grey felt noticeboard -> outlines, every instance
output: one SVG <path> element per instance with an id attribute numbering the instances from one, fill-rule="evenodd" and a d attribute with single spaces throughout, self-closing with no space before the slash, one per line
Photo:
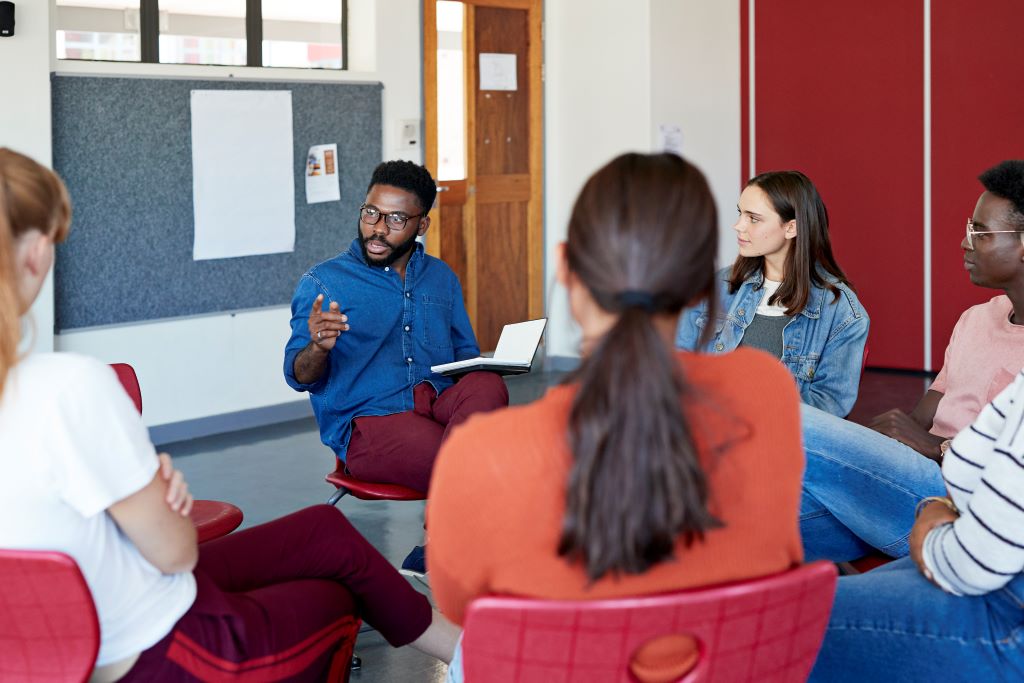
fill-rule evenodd
<path id="1" fill-rule="evenodd" d="M 373 169 L 382 159 L 381 84 L 351 84 L 87 77 L 54 75 L 52 79 L 54 167 L 67 183 L 73 206 L 73 226 L 67 241 L 58 247 L 55 275 L 57 331 L 88 327 L 288 304 L 299 277 L 311 266 L 346 249 L 356 233 L 358 210 Z M 295 252 L 194 262 L 190 94 L 192 90 L 288 90 L 292 93 L 296 220 Z M 337 143 L 342 201 L 306 205 L 303 170 L 310 145 Z"/>

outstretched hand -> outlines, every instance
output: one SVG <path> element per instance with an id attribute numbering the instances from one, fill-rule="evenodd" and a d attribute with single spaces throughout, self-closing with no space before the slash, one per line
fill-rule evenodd
<path id="1" fill-rule="evenodd" d="M 867 426 L 872 429 L 898 441 L 933 460 L 939 461 L 941 456 L 940 451 L 940 446 L 944 439 L 929 432 L 911 417 L 899 409 L 892 409 L 874 418 Z"/>
<path id="2" fill-rule="evenodd" d="M 188 489 L 188 485 L 181 471 L 174 468 L 171 458 L 167 453 L 160 453 L 158 457 L 159 461 L 159 470 L 161 478 L 168 483 L 165 501 L 172 511 L 179 513 L 183 517 L 188 516 L 193 506 L 193 498 Z"/>
<path id="3" fill-rule="evenodd" d="M 348 330 L 347 317 L 340 312 L 340 304 L 336 301 L 332 301 L 329 305 L 327 312 L 323 311 L 322 305 L 324 300 L 324 295 L 320 293 L 314 301 L 308 321 L 308 325 L 311 339 L 315 345 L 324 351 L 329 351 L 333 349 L 341 333 Z"/>

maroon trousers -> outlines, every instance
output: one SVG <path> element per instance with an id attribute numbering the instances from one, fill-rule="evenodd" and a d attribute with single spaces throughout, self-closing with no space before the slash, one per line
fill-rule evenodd
<path id="1" fill-rule="evenodd" d="M 358 417 L 354 421 L 346 458 L 346 467 L 353 476 L 366 481 L 399 484 L 425 493 L 428 489 L 434 461 L 443 441 L 454 428 L 473 414 L 507 407 L 509 399 L 507 387 L 499 375 L 489 372 L 469 372 L 439 396 L 429 383 L 423 382 L 414 388 L 414 410 L 385 416 Z"/>
<path id="2" fill-rule="evenodd" d="M 347 655 L 358 628 L 357 614 L 375 627 L 392 646 L 406 645 L 420 636 L 432 622 L 432 610 L 426 598 L 412 588 L 335 507 L 320 505 L 202 544 L 195 574 L 198 592 L 194 604 L 165 638 L 144 652 L 123 681 L 210 682 L 318 681 L 340 680 L 350 664 L 346 656 L 331 664 L 341 646 Z"/>

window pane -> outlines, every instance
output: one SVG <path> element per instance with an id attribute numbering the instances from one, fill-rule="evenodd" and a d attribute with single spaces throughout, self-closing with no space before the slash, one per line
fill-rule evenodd
<path id="1" fill-rule="evenodd" d="M 263 66 L 342 69 L 342 41 L 341 28 L 342 0 L 307 0 L 298 3 L 291 0 L 262 0 L 263 32 L 262 62 Z"/>
<path id="2" fill-rule="evenodd" d="M 438 180 L 456 180 L 466 178 L 466 159 L 465 98 L 463 37 L 464 14 L 462 2 L 437 1 L 437 76 Z"/>
<path id="3" fill-rule="evenodd" d="M 141 56 L 141 46 L 139 34 L 139 0 L 57 0 L 56 17 L 56 58 L 61 59 L 72 59 L 118 61 L 139 61 Z"/>
<path id="4" fill-rule="evenodd" d="M 223 65 L 246 65 L 245 0 L 160 0 L 160 32 L 159 47 L 161 63 L 210 64 Z"/>

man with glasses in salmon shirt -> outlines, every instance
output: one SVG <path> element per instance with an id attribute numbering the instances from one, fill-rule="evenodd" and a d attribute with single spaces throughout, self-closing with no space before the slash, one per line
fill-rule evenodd
<path id="1" fill-rule="evenodd" d="M 508 406 L 508 393 L 501 376 L 487 372 L 470 372 L 457 381 L 431 372 L 431 366 L 479 356 L 479 349 L 466 311 L 459 279 L 444 262 L 425 253 L 417 238 L 425 234 L 430 224 L 428 214 L 436 195 L 436 185 L 428 170 L 409 161 L 388 161 L 374 170 L 359 216 L 357 234 L 347 251 L 310 269 L 300 279 L 292 301 L 291 335 L 285 349 L 284 372 L 287 383 L 298 391 L 308 391 L 324 444 L 331 448 L 353 476 L 369 481 L 400 484 L 426 493 L 436 453 L 450 431 L 474 413 Z M 402 567 L 416 573 L 424 572 L 422 548 L 416 547 Z"/>
<path id="2" fill-rule="evenodd" d="M 908 539 L 917 503 L 927 496 L 944 496 L 948 487 L 957 488 L 957 482 L 943 480 L 940 465 L 943 457 L 962 457 L 944 447 L 945 442 L 972 423 L 982 408 L 1013 380 L 1024 365 L 1024 160 L 1004 161 L 978 177 L 986 191 L 980 195 L 960 246 L 964 254 L 964 265 L 974 285 L 1005 291 L 988 302 L 971 307 L 961 315 L 948 344 L 940 373 L 910 415 L 896 408 L 876 417 L 867 428 L 802 405 L 802 429 L 807 459 L 801 505 L 801 533 L 807 560 L 851 561 L 877 550 L 897 558 L 909 553 Z"/>

